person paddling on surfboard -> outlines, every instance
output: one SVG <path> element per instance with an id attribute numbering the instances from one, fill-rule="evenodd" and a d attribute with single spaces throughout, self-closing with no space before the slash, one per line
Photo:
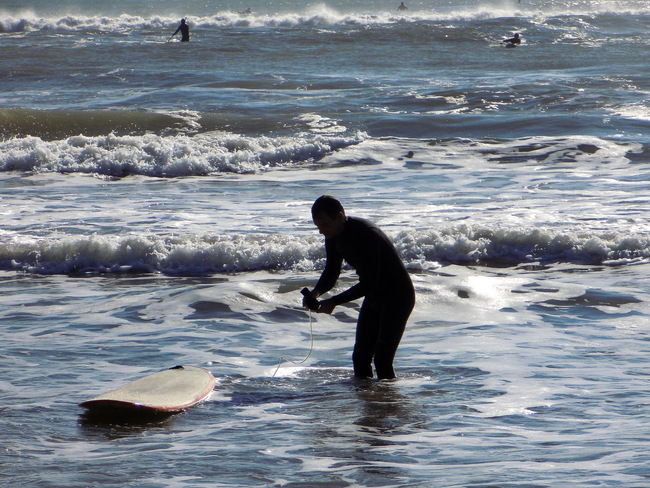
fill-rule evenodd
<path id="1" fill-rule="evenodd" d="M 179 27 L 175 31 L 170 38 L 170 40 L 180 31 L 182 36 L 181 38 L 181 42 L 189 42 L 189 27 L 187 24 L 185 19 L 181 19 Z"/>
<path id="2" fill-rule="evenodd" d="M 515 32 L 514 37 L 508 39 L 504 39 L 501 43 L 509 43 L 510 46 L 513 46 L 521 44 L 521 41 L 520 34 Z"/>
<path id="3" fill-rule="evenodd" d="M 356 339 L 352 356 L 355 376 L 361 378 L 373 378 L 372 364 L 373 358 L 378 379 L 390 379 L 396 376 L 393 367 L 394 357 L 415 302 L 415 292 L 409 275 L 396 249 L 387 236 L 374 224 L 362 218 L 347 217 L 341 203 L 332 196 L 324 195 L 316 200 L 311 209 L 314 224 L 325 238 L 326 261 L 325 268 L 311 294 L 306 289 L 302 305 L 319 313 L 331 314 L 336 306 L 359 298 L 364 297 L 357 322 Z M 355 269 L 360 282 L 339 294 L 319 302 L 315 299 L 332 289 L 339 278 L 343 259 Z"/>

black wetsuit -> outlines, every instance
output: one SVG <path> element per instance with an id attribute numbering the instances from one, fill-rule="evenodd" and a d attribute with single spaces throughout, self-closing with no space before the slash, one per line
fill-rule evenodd
<path id="1" fill-rule="evenodd" d="M 172 36 L 177 34 L 180 30 L 182 36 L 181 38 L 181 42 L 189 42 L 189 27 L 186 23 L 182 23 L 177 29 Z"/>
<path id="2" fill-rule="evenodd" d="M 353 355 L 354 370 L 357 377 L 373 377 L 372 364 L 373 358 L 379 379 L 394 378 L 393 360 L 410 314 L 415 304 L 415 294 L 411 280 L 397 251 L 386 235 L 375 224 L 363 219 L 348 217 L 342 233 L 338 236 L 325 240 L 327 260 L 325 268 L 315 288 L 321 295 L 333 288 L 340 274 L 343 259 L 355 269 L 359 277 L 359 283 L 332 298 L 337 305 L 364 297 L 357 324 L 356 339 Z"/>

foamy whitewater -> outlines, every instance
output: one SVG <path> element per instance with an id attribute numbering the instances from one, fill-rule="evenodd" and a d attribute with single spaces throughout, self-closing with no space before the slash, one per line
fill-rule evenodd
<path id="1" fill-rule="evenodd" d="M 645 0 L 405 2 L 408 10 L 398 10 L 399 1 L 261 2 L 10 0 L 0 4 L 0 468 L 3 485 L 33 487 L 412 487 L 650 487 L 650 366 L 650 219 L 650 8 Z M 359 301 L 337 308 L 332 316 L 312 315 L 301 307 L 300 288 L 314 285 L 324 266 L 323 240 L 309 218 L 312 201 L 326 192 L 340 198 L 349 214 L 373 220 L 392 238 L 411 274 L 418 298 L 395 361 L 397 381 L 353 381 L 351 357 Z M 146 423 L 100 422 L 85 415 L 78 403 L 142 376 L 181 364 L 207 367 L 218 379 L 207 402 L 170 418 Z M 183 17 L 190 25 L 190 43 L 172 35 Z M 354 271 L 345 268 L 338 290 L 355 283 Z M 500 43 L 518 31 L 524 42 L 514 49 Z"/>

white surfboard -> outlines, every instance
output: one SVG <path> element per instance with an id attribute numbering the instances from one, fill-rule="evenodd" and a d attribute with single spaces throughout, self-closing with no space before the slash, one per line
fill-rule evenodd
<path id="1" fill-rule="evenodd" d="M 213 390 L 216 380 L 208 370 L 192 366 L 176 366 L 176 367 L 149 375 L 133 381 L 113 390 L 79 404 L 91 413 L 96 413 L 114 415 L 119 414 L 127 418 L 129 414 L 142 414 L 146 415 L 171 414 L 184 410 L 206 399 Z"/>

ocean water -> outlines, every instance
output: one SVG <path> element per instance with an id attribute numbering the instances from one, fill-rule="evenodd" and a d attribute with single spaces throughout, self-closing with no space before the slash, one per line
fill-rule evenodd
<path id="1" fill-rule="evenodd" d="M 650 64 L 650 8 L 646 1 L 407 1 L 408 11 L 397 11 L 398 1 L 304 2 L 5 0 L 0 6 L 0 469 L 3 485 L 38 487 L 475 487 L 650 487 L 650 304 Z M 309 218 L 311 202 L 325 192 L 339 197 L 349 214 L 372 219 L 393 239 L 411 274 L 418 298 L 395 361 L 395 381 L 354 381 L 350 357 L 359 302 L 339 307 L 332 316 L 312 315 L 301 307 L 300 288 L 314 285 L 324 265 L 323 241 Z M 86 417 L 78 403 L 138 377 L 181 364 L 207 367 L 218 380 L 209 400 L 180 414 L 152 422 L 102 422 Z M 191 27 L 189 44 L 170 37 L 183 17 Z M 520 32 L 524 44 L 508 50 L 500 40 Z M 344 270 L 338 289 L 356 282 L 353 270 Z"/>

